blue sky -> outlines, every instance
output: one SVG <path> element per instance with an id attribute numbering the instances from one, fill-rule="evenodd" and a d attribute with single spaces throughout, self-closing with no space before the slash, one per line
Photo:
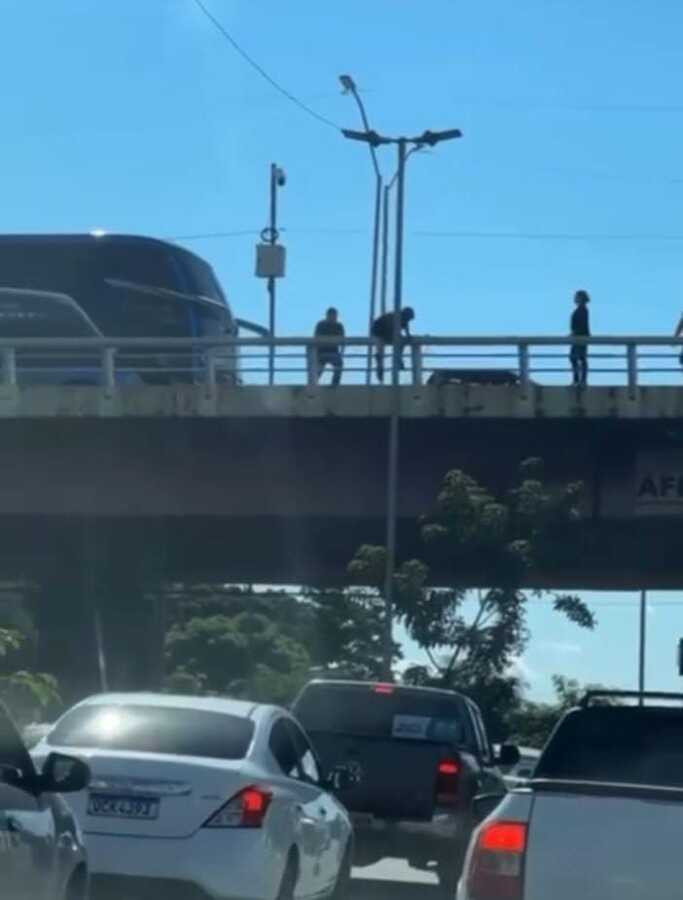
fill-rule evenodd
<path id="1" fill-rule="evenodd" d="M 335 123 L 357 128 L 357 110 L 339 91 L 337 75 L 349 71 L 360 85 L 373 125 L 390 133 L 461 127 L 465 138 L 411 160 L 407 193 L 405 296 L 419 312 L 414 330 L 425 333 L 564 333 L 572 294 L 578 286 L 590 289 L 595 333 L 670 333 L 681 310 L 683 107 L 682 7 L 676 0 L 601 2 L 591 0 L 495 0 L 478 4 L 436 0 L 423 4 L 382 0 L 333 4 L 302 0 L 288 4 L 242 0 L 204 0 L 237 40 L 288 90 Z M 364 146 L 352 144 L 284 99 L 236 54 L 190 0 L 119 0 L 112 4 L 83 0 L 1 0 L 0 67 L 3 91 L 3 184 L 0 231 L 78 231 L 99 228 L 164 236 L 247 231 L 239 237 L 185 242 L 214 265 L 240 315 L 259 321 L 266 319 L 265 287 L 253 277 L 254 242 L 267 217 L 268 165 L 274 160 L 288 171 L 288 183 L 281 195 L 281 222 L 288 251 L 288 279 L 280 286 L 279 331 L 291 334 L 309 333 L 324 306 L 337 304 L 350 334 L 366 331 L 373 176 Z M 637 615 L 634 596 L 600 596 L 600 629 L 587 638 L 543 610 L 531 613 L 534 638 L 525 662 L 535 691 L 545 693 L 553 670 L 624 685 L 635 677 Z M 673 648 L 681 607 L 666 607 L 658 594 L 652 616 L 652 686 L 675 687 Z M 393 154 L 382 153 L 386 173 L 393 171 Z"/>

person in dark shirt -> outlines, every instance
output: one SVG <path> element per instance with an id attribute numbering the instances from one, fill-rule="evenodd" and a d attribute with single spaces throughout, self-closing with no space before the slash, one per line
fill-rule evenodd
<path id="1" fill-rule="evenodd" d="M 338 386 L 341 380 L 343 365 L 342 346 L 331 343 L 317 347 L 317 381 L 321 377 L 326 366 L 330 365 L 333 371 L 332 386 Z M 314 334 L 315 338 L 331 338 L 335 337 L 343 339 L 345 335 L 345 330 L 338 317 L 338 309 L 331 307 L 327 310 L 325 318 L 317 323 Z"/>
<path id="2" fill-rule="evenodd" d="M 375 340 L 377 348 L 375 357 L 377 377 L 381 383 L 384 379 L 384 352 L 387 344 L 393 345 L 395 313 L 389 312 L 375 319 L 372 326 L 371 335 Z M 400 339 L 399 360 L 399 368 L 405 368 L 402 357 L 405 346 L 410 342 L 411 338 L 409 324 L 415 317 L 415 311 L 410 307 L 405 307 L 400 311 L 399 332 L 404 334 Z"/>
<path id="3" fill-rule="evenodd" d="M 575 294 L 574 300 L 576 307 L 571 316 L 570 331 L 572 336 L 585 337 L 590 336 L 589 315 L 588 305 L 591 299 L 585 290 L 578 290 Z M 570 359 L 573 375 L 573 382 L 575 386 L 584 387 L 587 382 L 588 367 L 587 350 L 587 345 L 572 345 L 570 352 Z"/>

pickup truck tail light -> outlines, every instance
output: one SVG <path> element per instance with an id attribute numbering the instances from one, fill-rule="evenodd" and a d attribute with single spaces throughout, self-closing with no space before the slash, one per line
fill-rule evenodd
<path id="1" fill-rule="evenodd" d="M 272 799 L 272 794 L 268 791 L 258 787 L 252 786 L 242 790 L 220 808 L 204 823 L 203 828 L 260 828 L 263 824 L 264 820 Z"/>
<path id="2" fill-rule="evenodd" d="M 440 760 L 437 770 L 437 775 L 435 787 L 435 797 L 437 806 L 452 806 L 457 804 L 458 800 L 458 792 L 462 767 L 461 761 L 455 757 Z"/>
<path id="3" fill-rule="evenodd" d="M 527 826 L 525 822 L 507 821 L 493 821 L 484 825 L 478 835 L 473 849 L 466 876 L 468 895 L 473 900 L 523 900 L 524 860 L 527 842 Z"/>

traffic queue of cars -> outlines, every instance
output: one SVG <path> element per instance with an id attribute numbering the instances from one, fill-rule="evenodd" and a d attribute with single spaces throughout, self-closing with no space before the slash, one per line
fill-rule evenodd
<path id="1" fill-rule="evenodd" d="M 414 867 L 436 872 L 446 898 L 453 899 L 470 836 L 494 799 L 496 805 L 507 791 L 497 764 L 514 764 L 519 757 L 513 747 L 503 747 L 495 757 L 475 703 L 452 691 L 344 681 L 314 681 L 305 687 L 290 711 L 245 701 L 145 693 L 102 694 L 86 699 L 65 713 L 33 747 L 31 759 L 7 717 L 0 761 L 0 856 L 6 847 L 3 871 L 9 900 L 78 900 L 99 899 L 284 900 L 311 898 L 344 899 L 349 885 L 352 865 L 368 865 L 386 856 L 401 857 Z M 69 807 L 60 795 L 69 791 Z M 486 810 L 478 801 L 490 798 Z"/>

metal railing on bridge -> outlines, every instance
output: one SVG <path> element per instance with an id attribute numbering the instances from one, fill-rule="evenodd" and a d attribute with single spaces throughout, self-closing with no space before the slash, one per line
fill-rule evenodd
<path id="1" fill-rule="evenodd" d="M 110 388 L 123 385 L 183 383 L 208 385 L 235 384 L 246 386 L 266 386 L 271 346 L 275 354 L 276 385 L 311 385 L 330 382 L 329 366 L 319 380 L 319 368 L 337 345 L 342 349 L 343 384 L 378 384 L 375 368 L 377 344 L 368 338 L 322 339 L 291 337 L 276 338 L 212 338 L 94 338 L 64 339 L 42 338 L 0 339 L 1 385 L 57 384 L 62 385 L 97 384 Z M 417 386 L 450 382 L 489 384 L 546 385 L 571 383 L 570 351 L 572 346 L 586 346 L 590 384 L 636 387 L 646 384 L 681 384 L 683 340 L 665 336 L 604 336 L 585 338 L 546 336 L 425 336 L 414 336 L 405 347 L 401 384 Z M 392 347 L 385 348 L 386 377 L 389 382 Z"/>

